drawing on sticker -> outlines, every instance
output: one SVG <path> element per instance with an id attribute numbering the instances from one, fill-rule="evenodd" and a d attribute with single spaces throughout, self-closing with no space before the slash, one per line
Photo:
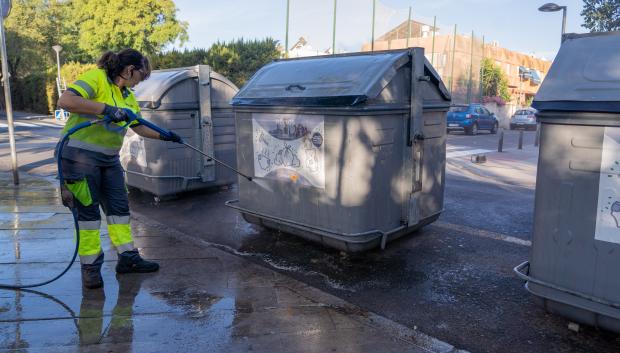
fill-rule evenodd
<path id="1" fill-rule="evenodd" d="M 259 134 L 258 141 L 259 143 L 263 143 L 264 145 L 269 146 L 269 144 L 266 138 L 265 137 L 263 132 L 261 130 L 260 136 Z"/>
<path id="2" fill-rule="evenodd" d="M 614 221 L 617 228 L 620 228 L 620 224 L 619 222 L 620 214 L 619 216 L 620 210 L 620 202 L 616 201 L 611 205 L 611 209 L 610 213 Z"/>
<path id="3" fill-rule="evenodd" d="M 284 140 L 293 140 L 298 139 L 308 134 L 309 131 L 307 127 L 301 123 L 297 124 L 293 124 L 293 120 L 285 119 L 281 119 L 276 122 L 276 128 L 269 131 L 269 134 L 279 139 Z"/>
<path id="4" fill-rule="evenodd" d="M 270 157 L 270 153 L 265 147 L 257 157 L 259 165 L 260 168 L 265 171 L 269 171 L 270 170 L 272 166 L 272 162 Z"/>
<path id="5" fill-rule="evenodd" d="M 310 138 L 305 138 L 303 144 L 305 152 L 305 164 L 307 169 L 312 173 L 317 173 L 319 169 L 317 151 L 314 147 Z"/>
<path id="6" fill-rule="evenodd" d="M 301 164 L 299 158 L 293 150 L 291 145 L 285 144 L 283 149 L 279 150 L 276 156 L 275 160 L 275 164 L 279 166 L 283 165 L 287 167 L 296 167 L 294 168 L 300 167 Z"/>
<path id="7" fill-rule="evenodd" d="M 278 178 L 284 178 L 302 185 L 323 188 L 325 183 L 324 158 L 324 124 L 322 116 L 297 115 L 289 114 L 254 114 L 252 118 L 253 138 L 253 151 L 254 172 L 257 177 Z"/>
<path id="8" fill-rule="evenodd" d="M 308 170 L 312 173 L 315 173 L 319 171 L 318 159 L 317 155 L 316 150 L 306 150 L 306 166 Z"/>

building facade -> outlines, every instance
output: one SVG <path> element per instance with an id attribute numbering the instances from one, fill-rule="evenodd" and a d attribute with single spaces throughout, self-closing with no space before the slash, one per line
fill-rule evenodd
<path id="1" fill-rule="evenodd" d="M 375 40 L 373 44 L 367 43 L 363 45 L 362 51 L 403 49 L 409 47 L 424 47 L 427 59 L 431 62 L 453 94 L 453 102 L 458 103 L 478 102 L 486 95 L 482 90 L 481 83 L 481 65 L 483 58 L 488 58 L 503 71 L 507 79 L 512 99 L 511 103 L 521 107 L 528 104 L 536 93 L 551 65 L 550 61 L 500 47 L 497 42 L 485 43 L 479 38 L 459 34 L 455 35 L 440 34 L 438 28 L 415 21 L 406 21 Z M 410 31 L 411 37 L 406 37 Z"/>

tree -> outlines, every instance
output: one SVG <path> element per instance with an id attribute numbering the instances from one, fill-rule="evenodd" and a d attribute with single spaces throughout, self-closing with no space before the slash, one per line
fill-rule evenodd
<path id="1" fill-rule="evenodd" d="M 41 73 L 46 67 L 54 63 L 55 57 L 51 47 L 58 37 L 58 31 L 56 26 L 57 18 L 61 13 L 57 1 L 35 0 L 18 0 L 13 3 L 12 12 L 5 22 L 9 71 L 14 80 L 36 71 Z"/>
<path id="2" fill-rule="evenodd" d="M 186 49 L 182 51 L 174 49 L 164 53 L 156 54 L 149 57 L 153 69 L 162 69 L 182 67 L 193 66 L 199 64 L 205 63 L 206 61 L 208 50 L 199 48 L 197 49 Z"/>
<path id="3" fill-rule="evenodd" d="M 175 6 L 172 0 L 72 0 L 72 21 L 71 25 L 79 47 L 93 60 L 100 56 L 106 50 L 117 50 L 130 47 L 150 55 L 161 52 L 166 46 L 178 42 L 182 45 L 188 38 L 187 33 L 188 23 L 177 19 Z"/>
<path id="4" fill-rule="evenodd" d="M 46 70 L 51 67 L 55 67 L 55 55 L 51 47 L 59 42 L 60 26 L 66 13 L 63 9 L 65 3 L 57 0 L 15 0 L 10 14 L 4 22 L 6 31 L 8 64 L 11 82 L 14 108 L 45 112 L 48 106 L 45 91 L 46 83 L 49 79 Z M 4 109 L 4 105 L 0 102 L 0 106 Z"/>
<path id="5" fill-rule="evenodd" d="M 488 58 L 484 58 L 482 65 L 482 83 L 483 95 L 487 97 L 500 97 L 505 102 L 511 101 L 511 96 L 508 89 L 508 81 L 500 67 L 494 64 L 492 60 Z"/>
<path id="6" fill-rule="evenodd" d="M 176 42 L 183 43 L 187 38 L 187 23 L 176 19 L 176 9 L 172 0 L 13 0 L 13 6 L 10 14 L 5 21 L 8 55 L 8 64 L 11 78 L 15 109 L 22 109 L 43 112 L 55 105 L 56 56 L 51 46 L 58 44 L 62 45 L 61 61 L 83 63 L 93 63 L 104 50 L 116 50 L 127 47 L 133 47 L 150 55 L 159 53 L 167 46 Z"/>
<path id="7" fill-rule="evenodd" d="M 278 42 L 270 37 L 263 40 L 248 40 L 240 39 L 228 43 L 220 42 L 215 43 L 208 51 L 205 63 L 209 65 L 216 71 L 226 76 L 234 83 L 240 87 L 260 68 L 271 61 L 280 57 L 280 53 L 277 49 Z"/>
<path id="8" fill-rule="evenodd" d="M 584 7 L 581 14 L 584 18 L 584 22 L 583 26 L 593 32 L 600 32 L 620 30 L 620 0 L 584 0 Z"/>
<path id="9" fill-rule="evenodd" d="M 181 51 L 173 50 L 163 53 L 154 55 L 150 58 L 154 69 L 163 69 L 192 66 L 200 64 L 205 64 L 211 66 L 213 70 L 226 76 L 235 84 L 240 87 L 260 68 L 271 61 L 280 57 L 280 53 L 277 49 L 278 42 L 270 37 L 262 40 L 248 40 L 240 39 L 229 42 L 219 42 L 215 43 L 207 50 L 199 48 Z"/>

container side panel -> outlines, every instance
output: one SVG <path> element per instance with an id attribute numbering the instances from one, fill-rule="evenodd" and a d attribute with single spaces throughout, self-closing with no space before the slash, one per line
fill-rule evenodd
<path id="1" fill-rule="evenodd" d="M 129 133 L 120 156 L 124 167 L 128 172 L 128 185 L 151 192 L 157 195 L 164 195 L 173 194 L 185 191 L 189 179 L 197 178 L 199 171 L 196 166 L 194 152 L 177 144 L 157 140 L 145 139 L 133 133 Z M 197 140 L 196 131 L 198 130 L 197 111 L 187 111 L 177 110 L 171 111 L 145 110 L 142 114 L 145 119 L 157 125 L 167 129 L 172 129 L 190 144 L 195 144 Z M 147 176 L 132 174 L 131 173 L 136 172 Z"/>
<path id="2" fill-rule="evenodd" d="M 446 111 L 435 111 L 433 112 L 427 112 L 423 114 L 423 121 L 422 132 L 424 139 L 428 139 L 439 138 L 445 137 L 446 133 Z"/>
<path id="3" fill-rule="evenodd" d="M 237 165 L 236 154 L 236 130 L 234 116 L 232 112 L 232 107 L 229 105 L 220 109 L 212 105 L 213 134 L 214 152 L 216 158 L 232 166 Z M 218 164 L 215 164 L 215 185 L 226 185 L 234 183 L 237 179 L 237 175 L 229 169 Z M 213 80 L 211 82 L 221 82 Z M 213 100 L 214 95 L 210 96 Z"/>
<path id="4" fill-rule="evenodd" d="M 409 79 L 411 70 L 409 66 L 404 66 L 400 68 L 398 73 L 382 91 L 376 98 L 369 100 L 368 105 L 378 104 L 401 104 L 408 105 L 410 97 L 410 88 Z"/>
<path id="5" fill-rule="evenodd" d="M 536 278 L 580 292 L 617 302 L 620 301 L 620 281 L 612 269 L 620 267 L 620 258 L 613 255 L 620 250 L 620 245 L 595 239 L 595 232 L 597 216 L 601 211 L 598 206 L 599 179 L 608 176 L 600 172 L 604 128 L 592 126 L 575 126 L 543 123 L 542 130 L 535 207 L 534 233 L 532 250 L 531 273 Z"/>
<path id="6" fill-rule="evenodd" d="M 423 128 L 423 133 L 425 137 L 423 141 L 423 158 L 422 179 L 422 186 L 419 198 L 419 212 L 421 220 L 431 217 L 443 211 L 444 192 L 445 186 L 445 172 L 446 140 L 445 133 L 446 129 L 444 120 L 445 112 L 428 112 L 423 114 L 424 125 Z"/>
<path id="7" fill-rule="evenodd" d="M 277 217 L 342 234 L 360 233 L 378 229 L 387 230 L 397 227 L 400 221 L 400 196 L 397 191 L 402 155 L 402 135 L 399 128 L 402 124 L 403 115 L 389 115 L 377 117 L 359 116 L 337 116 L 325 115 L 324 122 L 325 135 L 324 144 L 325 187 L 307 186 L 287 179 L 260 179 L 270 187 L 266 189 L 260 185 L 240 180 L 239 198 L 241 207 Z M 239 166 L 243 172 L 253 175 L 255 170 L 253 144 L 253 125 L 251 113 L 237 113 L 238 143 L 237 157 Z"/>

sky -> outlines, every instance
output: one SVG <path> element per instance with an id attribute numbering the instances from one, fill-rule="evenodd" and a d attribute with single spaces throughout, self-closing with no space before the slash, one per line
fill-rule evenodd
<path id="1" fill-rule="evenodd" d="M 375 39 L 407 19 L 411 5 L 413 19 L 432 25 L 433 17 L 437 16 L 437 25 L 442 33 L 452 32 L 455 23 L 460 34 L 484 36 L 486 42 L 497 41 L 501 47 L 553 60 L 560 44 L 562 12 L 544 13 L 537 10 L 546 1 L 526 0 L 377 0 L 375 20 Z M 285 44 L 287 0 L 175 0 L 179 18 L 189 23 L 189 40 L 181 48 L 207 48 L 216 41 L 229 41 L 240 38 L 257 39 L 271 37 Z M 334 0 L 290 0 L 289 31 L 289 48 L 302 36 L 316 49 L 323 51 L 332 46 Z M 372 30 L 372 14 L 373 0 L 337 0 L 336 23 L 336 52 L 359 51 L 362 44 L 370 42 Z M 567 32 L 586 33 L 581 15 L 583 4 L 581 0 L 563 0 L 557 4 L 568 6 Z"/>

